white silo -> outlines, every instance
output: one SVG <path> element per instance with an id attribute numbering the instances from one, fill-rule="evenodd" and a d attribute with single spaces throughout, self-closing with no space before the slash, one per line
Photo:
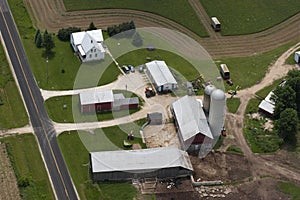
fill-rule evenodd
<path id="1" fill-rule="evenodd" d="M 203 104 L 203 108 L 206 113 L 210 112 L 209 111 L 211 99 L 210 97 L 212 93 L 216 88 L 214 85 L 207 85 L 205 88 L 204 93 Z"/>
<path id="2" fill-rule="evenodd" d="M 211 131 L 213 135 L 214 139 L 218 139 L 224 126 L 225 114 L 226 99 L 225 94 L 222 90 L 218 89 L 216 89 L 212 92 L 211 97 L 211 99 L 209 113 L 209 118 L 208 120 Z"/>

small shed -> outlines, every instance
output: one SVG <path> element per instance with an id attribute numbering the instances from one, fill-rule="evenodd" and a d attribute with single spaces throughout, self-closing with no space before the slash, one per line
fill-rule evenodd
<path id="1" fill-rule="evenodd" d="M 155 60 L 145 64 L 147 69 L 146 73 L 148 76 L 151 82 L 155 87 L 158 93 L 173 91 L 178 88 L 177 82 L 172 74 L 170 70 L 164 61 L 161 61 Z"/>
<path id="2" fill-rule="evenodd" d="M 300 62 L 300 51 L 296 51 L 298 52 L 295 52 L 294 59 L 297 64 L 299 64 Z"/>
<path id="3" fill-rule="evenodd" d="M 149 178 L 169 178 L 184 177 L 192 175 L 193 169 L 189 157 L 187 153 L 181 150 L 174 147 L 164 147 L 162 148 L 155 148 L 147 149 L 112 151 L 90 152 L 90 167 L 92 179 L 94 181 L 125 181 L 134 179 Z"/>
<path id="4" fill-rule="evenodd" d="M 163 118 L 162 113 L 158 112 L 153 112 L 155 113 L 148 113 L 147 116 L 147 120 L 150 125 L 161 125 L 162 123 Z"/>

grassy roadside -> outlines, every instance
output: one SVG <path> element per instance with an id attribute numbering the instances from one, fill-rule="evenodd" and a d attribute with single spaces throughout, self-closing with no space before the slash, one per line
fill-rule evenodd
<path id="1" fill-rule="evenodd" d="M 113 1 L 105 0 L 99 1 L 87 0 L 81 1 L 83 0 L 64 0 L 65 7 L 68 11 L 75 10 L 101 9 L 109 9 L 113 8 L 124 9 L 130 9 L 143 11 L 152 13 L 157 14 L 175 21 L 191 30 L 197 34 L 202 37 L 207 37 L 208 35 L 204 27 L 201 23 L 196 14 L 190 5 L 187 0 L 166 0 L 162 1 L 158 0 L 147 0 L 149 1 L 131 0 Z"/>
<path id="2" fill-rule="evenodd" d="M 200 0 L 205 9 L 209 16 L 217 16 L 222 24 L 222 28 L 221 35 L 235 35 L 248 34 L 257 32 L 262 31 L 269 28 L 274 26 L 286 20 L 296 14 L 300 12 L 300 1 L 294 0 L 287 1 L 285 0 L 272 0 L 272 3 L 268 0 L 238 0 L 240 1 L 232 0 L 223 1 L 215 0 Z"/>
<path id="3" fill-rule="evenodd" d="M 75 79 L 78 71 L 81 65 L 81 63 L 78 58 L 74 55 L 69 42 L 63 42 L 57 39 L 57 37 L 53 35 L 55 46 L 52 51 L 54 52 L 54 56 L 48 58 L 50 62 L 46 63 L 46 57 L 43 55 L 44 49 L 37 49 L 34 43 L 35 29 L 33 26 L 30 18 L 22 0 L 8 0 L 11 9 L 20 34 L 24 47 L 27 56 L 33 73 L 40 88 L 47 89 L 64 90 L 73 88 Z M 98 74 L 103 72 L 99 69 L 102 63 L 93 63 L 86 66 L 86 72 L 89 72 L 89 78 L 86 83 L 82 87 L 96 86 L 98 83 L 90 83 L 89 79 L 95 80 L 99 80 Z M 98 84 L 101 85 L 109 83 L 117 79 L 117 77 L 120 73 L 118 69 L 112 65 L 106 69 Z M 111 62 L 108 58 L 106 62 Z M 98 69 L 97 73 L 93 72 Z"/>
<path id="4" fill-rule="evenodd" d="M 29 120 L 22 100 L 20 94 L 13 77 L 10 68 L 6 59 L 2 45 L 0 43 L 0 129 L 7 129 L 25 126 Z"/>
<path id="5" fill-rule="evenodd" d="M 236 113 L 239 107 L 240 103 L 240 99 L 238 98 L 229 98 L 226 100 L 226 104 L 229 112 L 234 113 Z"/>
<path id="6" fill-rule="evenodd" d="M 40 155 L 36 141 L 32 134 L 26 134 L 20 135 L 12 136 L 0 139 L 0 141 L 6 143 L 7 150 L 19 184 L 20 184 L 22 180 L 26 183 L 28 181 L 29 185 L 25 187 L 21 187 L 19 186 L 22 199 L 27 200 L 37 199 L 41 199 L 50 200 L 55 199 L 52 190 L 42 159 Z"/>
<path id="7" fill-rule="evenodd" d="M 131 185 L 127 183 L 101 183 L 97 184 L 92 182 L 90 178 L 88 166 L 89 160 L 89 155 L 87 150 L 81 141 L 75 130 L 69 133 L 63 133 L 58 137 L 58 141 L 65 160 L 73 180 L 78 192 L 81 199 L 90 199 L 125 200 L 130 200 L 137 196 L 137 190 Z M 68 152 L 74 152 L 71 154 Z"/>

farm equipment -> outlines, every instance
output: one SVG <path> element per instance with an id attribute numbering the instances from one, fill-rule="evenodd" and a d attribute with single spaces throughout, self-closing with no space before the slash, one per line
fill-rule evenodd
<path id="1" fill-rule="evenodd" d="M 146 87 L 145 90 L 145 94 L 147 98 L 149 98 L 156 95 L 156 92 L 150 87 Z"/>

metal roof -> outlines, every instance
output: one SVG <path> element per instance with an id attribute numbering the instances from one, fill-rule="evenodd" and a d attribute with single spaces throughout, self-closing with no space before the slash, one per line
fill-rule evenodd
<path id="1" fill-rule="evenodd" d="M 134 97 L 132 98 L 116 99 L 114 99 L 113 105 L 114 107 L 119 106 L 130 105 L 135 104 L 139 104 L 139 100 L 138 97 Z"/>
<path id="2" fill-rule="evenodd" d="M 157 86 L 162 86 L 162 85 L 170 83 L 171 84 L 177 84 L 176 80 L 175 79 L 169 69 L 165 62 L 166 61 L 161 61 L 156 60 L 146 63 L 146 67 L 149 72 L 153 78 Z"/>
<path id="3" fill-rule="evenodd" d="M 271 91 L 264 100 L 263 99 L 259 105 L 259 108 L 271 114 L 275 113 L 274 112 L 275 104 L 273 100 L 271 100 L 271 96 L 274 94 L 273 91 Z"/>
<path id="4" fill-rule="evenodd" d="M 112 90 L 107 90 L 105 91 L 93 91 L 83 92 L 79 94 L 80 98 L 80 104 L 82 105 L 86 105 L 100 103 L 113 102 L 114 100 L 114 98 Z"/>
<path id="5" fill-rule="evenodd" d="M 81 47 L 84 51 L 84 53 L 87 53 L 90 49 L 94 47 L 98 49 L 102 52 L 106 52 L 105 51 L 101 43 L 103 40 L 102 30 L 100 29 L 96 30 L 95 30 L 84 32 L 86 31 L 72 33 L 73 41 L 75 46 L 81 45 Z M 80 51 L 81 55 L 84 55 L 81 53 Z"/>
<path id="6" fill-rule="evenodd" d="M 184 151 L 181 150 L 174 147 L 165 147 L 161 148 L 154 148 L 134 150 L 109 151 L 95 152 L 90 152 L 91 158 L 91 164 L 93 173 L 102 172 L 125 171 L 148 170 L 155 170 L 163 168 L 182 167 L 191 170 L 193 170 L 188 154 Z"/>
<path id="7" fill-rule="evenodd" d="M 213 139 L 213 137 L 210 128 L 208 124 L 207 119 L 201 106 L 201 103 L 192 97 L 187 95 L 183 97 L 172 103 L 172 108 L 174 112 L 183 140 L 185 141 L 193 137 L 199 133 L 200 133 L 212 139 Z"/>

